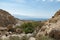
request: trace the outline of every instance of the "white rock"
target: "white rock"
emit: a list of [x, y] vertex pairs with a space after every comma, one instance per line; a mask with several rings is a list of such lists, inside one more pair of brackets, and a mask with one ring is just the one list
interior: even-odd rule
[[23, 33], [19, 35], [24, 36], [27, 35]]
[[30, 33], [26, 35], [28, 36], [26, 37], [32, 37], [34, 35]]
[[29, 40], [36, 40], [34, 37], [30, 37]]
[[8, 40], [9, 38], [10, 37], [6, 37], [4, 34], [1, 38], [3, 39], [1, 40]]

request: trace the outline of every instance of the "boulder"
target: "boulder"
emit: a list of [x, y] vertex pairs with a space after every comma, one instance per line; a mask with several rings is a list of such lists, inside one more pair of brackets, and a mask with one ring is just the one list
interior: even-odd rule
[[29, 40], [36, 40], [36, 38], [32, 37], [30, 37]]
[[60, 40], [60, 30], [55, 30], [57, 29], [53, 30], [49, 33], [49, 36], [58, 40]]

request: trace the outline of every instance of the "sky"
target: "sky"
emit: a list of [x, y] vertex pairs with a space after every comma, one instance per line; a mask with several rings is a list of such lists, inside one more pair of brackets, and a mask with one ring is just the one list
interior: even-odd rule
[[51, 18], [55, 13], [57, 11], [60, 9], [60, 0], [0, 0], [0, 9], [6, 10], [7, 11], [13, 15], [17, 16], [15, 15], [20, 16], [24, 16], [38, 18]]

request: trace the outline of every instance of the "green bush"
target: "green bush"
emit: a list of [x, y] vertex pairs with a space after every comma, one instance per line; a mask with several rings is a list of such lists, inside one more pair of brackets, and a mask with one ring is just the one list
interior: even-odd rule
[[39, 29], [45, 24], [43, 23], [39, 21], [40, 22], [36, 21], [38, 22], [26, 22], [20, 26], [16, 26], [16, 28], [18, 28], [23, 29], [21, 30], [27, 34], [28, 33], [33, 33], [37, 28], [38, 26]]
[[28, 33], [32, 33], [34, 30], [34, 25], [33, 27], [32, 23], [25, 23], [21, 25], [21, 26], [23, 30], [26, 34]]

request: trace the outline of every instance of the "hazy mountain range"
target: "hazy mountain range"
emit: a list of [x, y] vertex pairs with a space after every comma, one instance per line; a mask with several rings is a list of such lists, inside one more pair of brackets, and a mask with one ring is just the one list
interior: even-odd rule
[[38, 18], [26, 16], [20, 15], [14, 15], [14, 17], [19, 18], [21, 20], [31, 20], [38, 21], [43, 20], [47, 20], [49, 18]]

